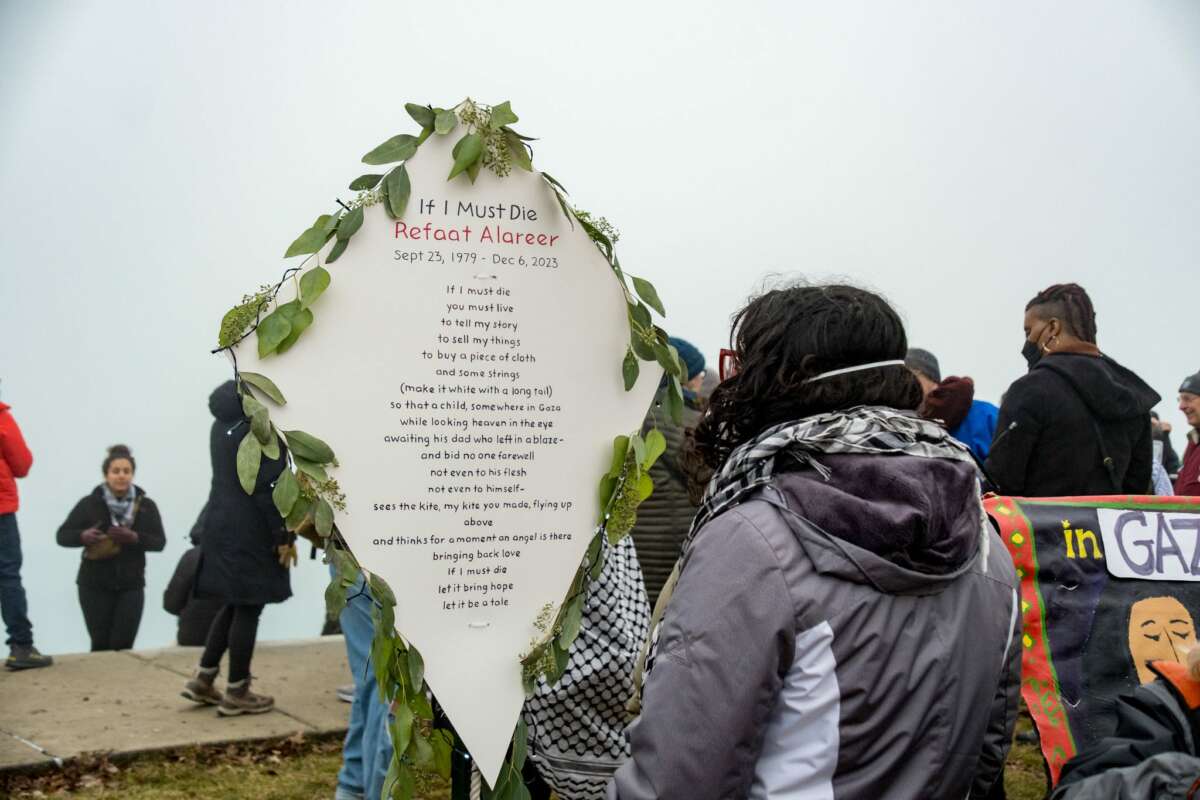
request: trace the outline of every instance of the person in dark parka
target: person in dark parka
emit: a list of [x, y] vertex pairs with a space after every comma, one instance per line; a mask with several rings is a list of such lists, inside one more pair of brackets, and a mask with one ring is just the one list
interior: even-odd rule
[[670, 342], [676, 348], [688, 369], [688, 381], [684, 387], [684, 405], [681, 424], [677, 425], [662, 409], [663, 388], [647, 417], [642, 431], [648, 431], [655, 423], [666, 439], [666, 450], [648, 472], [654, 483], [654, 492], [637, 508], [637, 521], [631, 532], [641, 569], [650, 607], [654, 606], [680, 554], [680, 547], [689, 530], [696, 511], [696, 505], [689, 496], [687, 479], [682, 460], [686, 431], [699, 421], [701, 402], [698, 394], [705, 378], [705, 359], [698, 349], [682, 339], [671, 338]]
[[[197, 598], [220, 598], [225, 605], [212, 624], [196, 674], [186, 685], [182, 695], [193, 702], [217, 705], [222, 716], [271, 711], [274, 698], [250, 692], [250, 668], [259, 617], [265, 604], [282, 602], [291, 596], [289, 571], [279, 552], [291, 541], [271, 496], [273, 483], [286, 466], [284, 454], [274, 460], [262, 458], [253, 494], [246, 494], [239, 481], [236, 467], [237, 447], [250, 428], [234, 380], [218, 386], [209, 398], [209, 407], [215, 419], [210, 434], [212, 480], [195, 590]], [[213, 685], [222, 655], [229, 650], [228, 684], [223, 696]]]
[[212, 597], [199, 598], [194, 595], [195, 582], [202, 554], [200, 545], [208, 509], [207, 503], [194, 524], [189, 537], [193, 546], [182, 555], [163, 595], [163, 608], [169, 613], [178, 617], [177, 642], [179, 646], [204, 646], [213, 621], [225, 604], [220, 598]]
[[1036, 497], [1151, 493], [1152, 445], [1150, 410], [1161, 398], [1141, 378], [1101, 352], [1096, 343], [1096, 315], [1086, 291], [1074, 283], [1051, 286], [1031, 300], [1026, 309], [1024, 354], [1031, 371], [1013, 383], [1002, 401], [995, 435], [985, 468], [1000, 493], [1017, 496]]
[[145, 553], [162, 551], [166, 545], [163, 524], [157, 507], [141, 487], [133, 483], [135, 464], [131, 451], [124, 445], [114, 445], [101, 465], [105, 481], [77, 503], [57, 532], [57, 541], [60, 546], [84, 548], [76, 582], [81, 606], [90, 638], [92, 652], [131, 649], [140, 625], [144, 604]]

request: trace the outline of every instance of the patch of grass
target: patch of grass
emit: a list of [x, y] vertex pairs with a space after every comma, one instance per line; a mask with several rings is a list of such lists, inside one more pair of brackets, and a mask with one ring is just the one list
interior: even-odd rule
[[[198, 797], [226, 800], [331, 800], [341, 764], [341, 738], [310, 739], [299, 735], [287, 739], [213, 747], [200, 747], [143, 756], [129, 763], [113, 763], [104, 755], [73, 761], [62, 769], [31, 775], [0, 775], [0, 796], [23, 800], [67, 796], [84, 800], [191, 800]], [[1046, 795], [1041, 753], [1035, 745], [1015, 742], [1010, 752], [1005, 771], [1005, 786], [1008, 800], [1041, 800]], [[421, 776], [417, 795], [424, 800], [449, 800], [449, 785], [438, 778], [426, 779]], [[1024, 714], [1018, 721], [1018, 731], [1030, 730], [1032, 725]]]
[[[143, 756], [127, 764], [113, 763], [104, 755], [74, 761], [63, 768], [33, 775], [0, 777], [0, 796], [25, 799], [67, 796], [89, 800], [191, 800], [198, 797], [237, 800], [331, 800], [342, 758], [340, 738], [308, 739], [298, 735], [288, 739], [220, 747], [190, 748], [173, 752]], [[426, 800], [448, 800], [448, 785], [437, 779], [419, 784], [419, 795]]]
[[[1037, 745], [1014, 741], [1005, 767], [1005, 789], [1008, 800], [1042, 800], [1046, 793], [1046, 781], [1042, 755]], [[1029, 717], [1023, 713], [1018, 719], [1017, 732], [1031, 731], [1033, 727]]]

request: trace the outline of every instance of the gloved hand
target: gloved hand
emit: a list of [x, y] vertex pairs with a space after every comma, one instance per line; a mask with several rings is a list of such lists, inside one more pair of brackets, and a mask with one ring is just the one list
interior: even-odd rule
[[298, 554], [294, 544], [283, 544], [276, 547], [280, 565], [287, 568], [298, 564]]
[[137, 532], [125, 526], [114, 526], [109, 528], [108, 532], [108, 536], [116, 542], [120, 544], [135, 544], [139, 539]]
[[81, 542], [84, 546], [90, 546], [98, 543], [107, 537], [98, 528], [92, 527], [83, 531], [80, 536]]

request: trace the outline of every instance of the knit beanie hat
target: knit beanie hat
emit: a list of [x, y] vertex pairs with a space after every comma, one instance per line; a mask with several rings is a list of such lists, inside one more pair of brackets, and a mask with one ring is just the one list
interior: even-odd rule
[[929, 351], [918, 348], [913, 348], [908, 350], [905, 361], [907, 367], [920, 373], [936, 383], [941, 383], [940, 367], [937, 358]]
[[685, 340], [671, 336], [668, 341], [678, 352], [687, 367], [689, 381], [705, 370], [705, 359], [702, 353], [693, 345]]
[[1180, 393], [1188, 393], [1200, 395], [1200, 371], [1185, 378], [1179, 389]]

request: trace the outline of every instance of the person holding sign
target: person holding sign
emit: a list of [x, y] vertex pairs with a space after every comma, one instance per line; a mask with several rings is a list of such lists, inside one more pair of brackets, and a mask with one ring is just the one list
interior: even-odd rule
[[632, 754], [608, 788], [609, 800], [748, 797], [945, 798], [986, 797], [1000, 778], [1016, 718], [1021, 642], [1013, 561], [984, 516], [973, 458], [943, 427], [914, 414], [923, 397], [916, 379], [906, 367], [907, 337], [898, 315], [881, 297], [852, 286], [784, 287], [757, 297], [735, 316], [734, 348], [722, 362], [724, 375], [695, 431], [690, 463], [693, 481], [707, 481], [704, 500], [684, 546], [678, 583], [654, 638], [640, 716], [630, 729]]
[[1012, 384], [1002, 402], [995, 436], [985, 469], [1001, 494], [1030, 497], [1078, 496], [1151, 493], [1153, 455], [1150, 410], [1162, 398], [1138, 376], [1101, 352], [1097, 345], [1096, 314], [1086, 290], [1075, 284], [1057, 284], [1036, 295], [1027, 305], [1024, 319], [1025, 343], [1022, 351], [1031, 371]]

